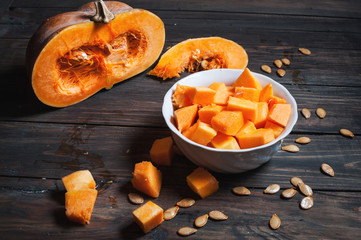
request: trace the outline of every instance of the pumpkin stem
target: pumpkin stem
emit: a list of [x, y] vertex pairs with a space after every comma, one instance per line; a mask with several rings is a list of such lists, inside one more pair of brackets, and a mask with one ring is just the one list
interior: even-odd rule
[[104, 0], [96, 0], [94, 2], [96, 10], [96, 14], [92, 17], [92, 21], [96, 22], [107, 23], [108, 23], [115, 18], [113, 13], [109, 10], [103, 1]]

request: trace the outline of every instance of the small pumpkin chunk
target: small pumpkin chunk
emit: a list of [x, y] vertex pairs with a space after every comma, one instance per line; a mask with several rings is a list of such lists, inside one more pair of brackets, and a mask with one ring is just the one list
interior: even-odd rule
[[259, 100], [261, 90], [260, 89], [244, 87], [235, 87], [235, 90], [234, 97], [241, 98], [243, 98], [254, 102], [258, 102]]
[[237, 141], [234, 137], [227, 135], [224, 134], [219, 132], [212, 140], [211, 143], [214, 148], [223, 149], [231, 149], [235, 150], [240, 149]]
[[270, 83], [264, 87], [261, 91], [260, 93], [259, 102], [265, 102], [269, 103], [268, 102], [273, 96], [273, 88], [271, 83]]
[[280, 97], [274, 96], [272, 96], [268, 101], [268, 108], [271, 109], [274, 104], [285, 104], [287, 103], [286, 100]]
[[244, 124], [244, 120], [243, 113], [239, 111], [222, 111], [216, 115], [212, 118], [211, 123], [212, 127], [217, 131], [228, 135], [234, 136]]
[[246, 134], [250, 133], [256, 130], [256, 128], [253, 122], [249, 121], [246, 121], [245, 123], [238, 132], [237, 131], [236, 137], [239, 135]]
[[265, 125], [264, 128], [267, 129], [272, 129], [274, 133], [275, 138], [276, 138], [283, 132], [284, 128], [285, 127], [283, 127], [268, 120], [267, 120]]
[[142, 229], [144, 233], [147, 233], [159, 225], [164, 221], [163, 216], [163, 209], [159, 206], [151, 201], [149, 201], [132, 212], [134, 219], [138, 226]]
[[209, 105], [210, 104], [214, 102], [214, 98], [216, 93], [216, 91], [207, 87], [194, 87], [189, 91], [190, 99], [191, 99], [193, 104], [197, 104], [203, 106]]
[[199, 121], [198, 121], [189, 128], [183, 132], [182, 133], [186, 138], [191, 139], [192, 136], [195, 131], [198, 127], [199, 123]]
[[173, 94], [172, 93], [172, 98], [173, 106], [176, 108], [180, 108], [192, 105], [192, 101], [189, 96], [188, 91], [189, 91], [191, 87], [183, 85], [177, 84], [176, 88]]
[[82, 189], [80, 190], [72, 190], [65, 193], [65, 201], [66, 215], [70, 221], [75, 222], [81, 224], [89, 224], [94, 206], [97, 196], [97, 190], [93, 189]]
[[269, 112], [268, 119], [269, 120], [283, 127], [286, 127], [291, 115], [291, 105], [289, 104], [274, 104], [270, 110]]
[[199, 119], [201, 121], [208, 124], [211, 124], [211, 120], [213, 117], [214, 116], [223, 110], [225, 109], [223, 108], [225, 107], [213, 104], [212, 104], [207, 106], [206, 106], [202, 108], [198, 111]]
[[216, 92], [215, 96], [214, 97], [214, 103], [220, 105], [226, 105], [228, 100], [228, 98], [230, 94], [225, 84], [224, 83], [220, 83], [216, 82], [210, 85], [209, 88], [215, 90]]
[[259, 82], [252, 74], [250, 70], [247, 68], [245, 68], [245, 69], [233, 85], [233, 87], [244, 87], [255, 88], [261, 90], [262, 90], [261, 84]]
[[217, 135], [217, 133], [210, 125], [199, 121], [194, 132], [190, 138], [193, 141], [202, 145], [206, 145], [205, 146]]
[[62, 178], [62, 181], [67, 191], [70, 191], [84, 189], [95, 189], [96, 184], [94, 180], [92, 175], [89, 170], [81, 170], [72, 173]]
[[264, 126], [266, 122], [269, 111], [268, 106], [269, 105], [265, 102], [257, 102], [257, 112], [256, 117], [254, 121], [256, 128], [260, 128], [264, 127]]
[[173, 140], [171, 136], [160, 139], [157, 139], [154, 141], [150, 151], [150, 155], [151, 161], [159, 165], [170, 166], [174, 155], [173, 144]]
[[254, 102], [242, 98], [230, 97], [228, 101], [227, 110], [240, 111], [242, 112], [245, 120], [249, 120], [253, 121], [256, 119], [257, 109], [257, 104]]
[[174, 112], [174, 115], [176, 124], [179, 131], [182, 132], [186, 130], [193, 124], [195, 119], [197, 115], [198, 107], [199, 106], [195, 104], [190, 106], [189, 106], [178, 109]]
[[156, 198], [158, 197], [161, 189], [162, 180], [162, 176], [161, 172], [148, 161], [145, 161], [135, 164], [134, 172], [133, 173], [133, 177], [131, 181], [134, 188], [141, 192], [150, 196]]
[[219, 184], [215, 177], [206, 170], [206, 169], [200, 167], [196, 169], [191, 173], [191, 174], [187, 176], [186, 180], [189, 187], [203, 199], [217, 191], [219, 187]]
[[239, 145], [241, 149], [250, 148], [251, 148], [263, 145], [274, 140], [274, 134], [272, 130], [270, 129], [264, 129], [262, 128], [248, 134], [238, 135], [236, 137], [238, 141]]

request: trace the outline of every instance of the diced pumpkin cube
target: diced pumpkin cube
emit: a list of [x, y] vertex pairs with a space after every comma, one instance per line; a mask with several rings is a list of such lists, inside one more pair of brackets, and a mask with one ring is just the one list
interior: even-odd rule
[[188, 92], [191, 88], [191, 87], [183, 85], [178, 84], [173, 94], [172, 93], [172, 98], [173, 106], [176, 108], [180, 108], [192, 105], [192, 101], [189, 97], [189, 93]]
[[201, 121], [208, 124], [211, 124], [211, 120], [213, 116], [214, 116], [223, 110], [225, 109], [223, 108], [225, 107], [213, 104], [212, 104], [207, 106], [206, 106], [202, 108], [198, 111], [199, 119]]
[[173, 140], [171, 136], [160, 139], [157, 139], [154, 141], [150, 151], [150, 155], [151, 161], [159, 165], [170, 166], [171, 164], [172, 159], [174, 155], [173, 144]]
[[215, 90], [216, 92], [215, 96], [214, 97], [214, 103], [220, 105], [226, 105], [228, 100], [229, 95], [230, 95], [226, 86], [224, 83], [220, 83], [216, 82], [210, 85], [209, 88]]
[[233, 96], [235, 93], [235, 87], [231, 86], [226, 86], [229, 94], [229, 96]]
[[65, 201], [66, 215], [70, 221], [75, 222], [81, 224], [89, 224], [96, 199], [98, 191], [94, 189], [82, 189], [80, 190], [72, 190], [65, 193]]
[[134, 188], [143, 193], [155, 198], [158, 197], [161, 189], [162, 180], [162, 176], [161, 172], [148, 161], [144, 161], [139, 163], [135, 164], [134, 172], [133, 173], [133, 177], [131, 181]]
[[267, 102], [268, 104], [269, 100], [273, 97], [273, 88], [271, 83], [270, 83], [267, 85], [261, 90], [259, 98], [259, 102]]
[[256, 103], [249, 100], [243, 99], [244, 98], [229, 97], [227, 108], [227, 110], [240, 111], [243, 113], [243, 116], [245, 120], [249, 120], [253, 121], [256, 119], [257, 109], [257, 105]]
[[234, 97], [241, 98], [243, 98], [254, 102], [258, 102], [261, 90], [260, 89], [244, 87], [236, 87], [235, 90]]
[[219, 186], [219, 184], [215, 177], [206, 170], [203, 168], [198, 167], [200, 168], [195, 169], [191, 174], [187, 176], [186, 180], [189, 187], [202, 198], [205, 198], [218, 190]]
[[198, 109], [198, 105], [195, 104], [193, 105], [177, 109], [178, 110], [174, 111], [174, 117], [176, 124], [177, 127], [180, 132], [182, 132], [186, 130], [193, 124], [197, 114]]
[[240, 149], [237, 141], [234, 137], [227, 135], [224, 134], [219, 132], [216, 136], [212, 139], [211, 144], [214, 148], [223, 149], [231, 149], [235, 150]]
[[286, 127], [291, 115], [291, 105], [289, 104], [274, 104], [270, 110], [268, 116], [268, 120], [269, 120], [283, 127]]
[[81, 170], [72, 173], [62, 178], [62, 181], [67, 191], [77, 190], [84, 189], [95, 189], [96, 184], [94, 180], [92, 175], [89, 170]]
[[211, 123], [212, 126], [216, 131], [224, 133], [224, 134], [234, 136], [244, 124], [244, 118], [242, 112], [238, 111], [222, 111], [216, 115], [212, 118]]
[[203, 107], [210, 104], [214, 102], [214, 98], [216, 93], [216, 91], [207, 87], [193, 87], [189, 92], [190, 99], [191, 99], [193, 104], [197, 104], [203, 106]]
[[274, 133], [275, 138], [276, 138], [283, 132], [284, 128], [281, 126], [279, 126], [279, 125], [268, 120], [267, 120], [265, 125], [264, 128], [267, 129], [272, 129]]
[[182, 133], [186, 138], [191, 139], [191, 135], [192, 136], [194, 132], [197, 128], [199, 124], [199, 121], [198, 121], [189, 128]]
[[261, 85], [257, 79], [252, 75], [251, 71], [247, 68], [245, 68], [245, 69], [241, 75], [238, 78], [233, 85], [233, 87], [244, 87], [255, 88], [260, 90], [262, 89]]
[[217, 135], [217, 132], [208, 124], [198, 121], [197, 124], [197, 126], [192, 135], [190, 138], [190, 140], [191, 140], [202, 145], [206, 145], [205, 146]]
[[132, 214], [133, 214], [134, 219], [138, 226], [142, 229], [144, 233], [147, 233], [159, 225], [164, 221], [163, 216], [163, 209], [159, 206], [151, 201], [148, 201], [148, 202], [144, 204], [138, 208], [134, 210]]
[[263, 145], [274, 140], [274, 134], [272, 130], [270, 129], [265, 129], [261, 128], [248, 134], [237, 135], [236, 137], [238, 141], [239, 145], [241, 149], [251, 148]]
[[269, 109], [271, 109], [274, 104], [285, 104], [287, 103], [285, 99], [275, 96], [273, 96], [269, 99], [268, 104]]
[[252, 132], [256, 130], [256, 128], [253, 122], [252, 122], [248, 120], [248, 121], [245, 122], [245, 123], [237, 133], [235, 136], [237, 137], [238, 135], [247, 134]]
[[269, 111], [268, 108], [268, 104], [265, 102], [258, 102], [257, 105], [257, 109], [256, 120], [255, 118], [254, 123], [256, 127], [257, 128], [263, 128], [266, 122]]

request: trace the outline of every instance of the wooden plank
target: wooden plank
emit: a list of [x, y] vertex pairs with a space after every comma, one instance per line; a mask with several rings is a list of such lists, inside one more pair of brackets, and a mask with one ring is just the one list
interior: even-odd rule
[[[0, 176], [15, 176], [58, 179], [76, 170], [85, 169], [91, 170], [96, 180], [129, 181], [136, 162], [150, 160], [149, 151], [154, 140], [171, 135], [169, 130], [161, 128], [134, 128], [111, 126], [74, 125], [60, 124], [16, 123], [2, 123], [0, 125], [0, 151], [3, 155], [0, 159]], [[361, 191], [361, 186], [354, 182], [359, 180], [361, 169], [360, 153], [361, 141], [357, 135], [353, 140], [339, 135], [315, 135], [307, 134], [312, 140], [311, 144], [300, 146], [301, 151], [297, 154], [280, 151], [274, 156], [270, 162], [259, 168], [242, 174], [233, 174], [229, 175], [215, 174], [222, 185], [230, 186], [240, 184], [251, 187], [265, 188], [268, 184], [279, 183], [283, 187], [290, 186], [289, 179], [294, 176], [298, 176], [315, 189], [320, 190], [336, 190]], [[183, 156], [177, 156], [174, 160], [172, 167], [161, 167], [165, 181], [169, 186], [178, 186], [196, 166]], [[332, 178], [320, 173], [320, 165], [325, 162], [330, 164], [336, 172], [336, 176]], [[302, 135], [292, 133], [283, 143], [289, 144]]]
[[[138, 206], [130, 204], [127, 198], [128, 193], [134, 191], [128, 181], [110, 184], [100, 190], [95, 205], [90, 225], [84, 226], [79, 226], [68, 221], [64, 213], [64, 191], [60, 190], [42, 192], [15, 190], [2, 190], [0, 197], [0, 220], [2, 224], [0, 230], [0, 239], [65, 239], [101, 239], [105, 238], [110, 239], [183, 239], [175, 233], [181, 227], [186, 226], [193, 227], [193, 222], [195, 218], [215, 209], [222, 211], [230, 217], [225, 221], [218, 222], [211, 220], [192, 237], [199, 239], [221, 239], [227, 232], [227, 239], [242, 239], [246, 238], [267, 239], [275, 238], [290, 239], [334, 239], [357, 239], [361, 237], [361, 231], [359, 227], [361, 223], [360, 208], [361, 192], [354, 192], [314, 191], [314, 207], [309, 210], [301, 210], [298, 205], [302, 197], [299, 193], [292, 199], [286, 200], [280, 198], [280, 194], [270, 195], [263, 194], [263, 189], [251, 189], [251, 196], [241, 197], [234, 195], [229, 187], [223, 187], [215, 194], [205, 199], [198, 199], [186, 185], [168, 186], [163, 186], [160, 198], [154, 199], [145, 196], [146, 201], [151, 200], [166, 210], [184, 197], [194, 197], [197, 201], [193, 207], [179, 210], [178, 215], [172, 220], [163, 222], [160, 226], [147, 234], [142, 233], [140, 229], [135, 223], [131, 214]], [[275, 212], [282, 221], [281, 227], [276, 231], [270, 229], [268, 225], [269, 219]]]
[[[164, 95], [177, 79], [166, 81], [159, 80], [148, 76], [144, 73], [115, 86], [109, 91], [103, 90], [90, 98], [74, 106], [58, 109], [48, 107], [37, 100], [32, 90], [23, 67], [14, 66], [5, 74], [13, 76], [1, 79], [2, 83], [0, 89], [0, 107], [2, 111], [0, 120], [68, 123], [114, 125], [165, 127], [161, 111], [161, 107]], [[327, 117], [322, 120], [317, 118], [313, 112], [311, 119], [305, 120], [300, 114], [298, 122], [294, 130], [298, 132], [329, 133], [337, 133], [340, 128], [349, 128], [356, 134], [361, 134], [361, 112], [359, 88], [351, 87], [315, 86], [297, 85], [305, 79], [312, 78], [315, 83], [319, 76], [314, 72], [315, 76], [310, 76], [307, 70], [298, 72], [297, 77], [292, 80], [294, 74], [287, 74], [283, 79], [285, 85], [297, 101], [299, 109], [305, 107], [314, 112], [318, 106], [327, 110]], [[339, 79], [335, 78], [334, 84], [340, 84]]]
[[[359, 19], [351, 18], [318, 17], [315, 24], [315, 17], [302, 16], [263, 14], [256, 14], [242, 12], [236, 13], [229, 13], [225, 14], [221, 12], [214, 12], [210, 14], [206, 11], [201, 11], [193, 12], [178, 10], [176, 14], [172, 11], [166, 10], [153, 10], [152, 12], [161, 18], [166, 23], [175, 24], [180, 24], [184, 21], [192, 20], [192, 22], [196, 21], [196, 26], [203, 29], [205, 25], [218, 25], [220, 21], [226, 26], [234, 25], [239, 26], [243, 29], [258, 29], [298, 31], [310, 31], [315, 32], [319, 31], [324, 32], [360, 33], [361, 24]], [[38, 26], [46, 19], [61, 13], [68, 12], [70, 9], [62, 8], [47, 8], [46, 10], [42, 8], [11, 8], [0, 17], [0, 24], [23, 25], [29, 25], [29, 27]]]
[[[254, 1], [247, 1], [231, 0], [223, 1], [219, 0], [213, 1], [209, 0], [203, 1], [194, 1], [190, 0], [180, 1], [173, 0], [151, 1], [152, 2], [141, 0], [133, 1], [126, 0], [122, 1], [136, 8], [140, 8], [154, 10], [172, 10], [176, 11], [180, 10], [197, 11], [202, 10], [212, 12], [244, 12], [257, 13], [280, 14], [294, 15], [321, 16], [344, 17], [349, 17], [360, 18], [360, 2], [352, 0], [342, 1], [331, 0], [327, 1], [316, 1], [308, 0], [295, 3], [290, 1], [280, 0], [272, 1], [272, 5], [268, 0]], [[30, 0], [14, 0], [11, 6], [14, 8], [25, 7], [31, 8], [32, 7], [43, 8], [56, 7], [76, 9], [76, 8], [84, 3], [90, 2], [87, 0], [76, 1], [66, 0], [53, 2], [45, 1], [38, 1], [34, 2]]]

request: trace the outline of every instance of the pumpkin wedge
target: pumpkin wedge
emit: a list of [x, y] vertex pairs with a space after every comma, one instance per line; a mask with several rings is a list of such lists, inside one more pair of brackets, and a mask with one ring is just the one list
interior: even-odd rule
[[207, 38], [201, 38], [189, 39], [179, 43], [171, 48], [163, 54], [155, 68], [148, 73], [150, 74], [164, 79], [176, 77], [180, 77], [179, 73], [181, 73], [186, 69], [190, 72], [220, 68], [243, 69], [248, 65], [248, 56], [244, 48], [233, 41], [219, 37], [209, 37]]
[[[165, 34], [164, 24], [160, 18], [148, 11], [140, 9], [133, 9], [125, 3], [113, 1], [99, 2], [84, 4], [77, 11], [60, 14], [46, 20], [33, 35], [27, 47], [27, 68], [32, 80], [32, 86], [37, 97], [45, 104], [56, 107], [65, 107], [79, 102], [89, 97], [103, 88], [109, 89], [115, 84], [142, 72], [154, 63], [159, 56], [164, 46]], [[107, 14], [112, 14], [111, 18], [107, 18]]]

